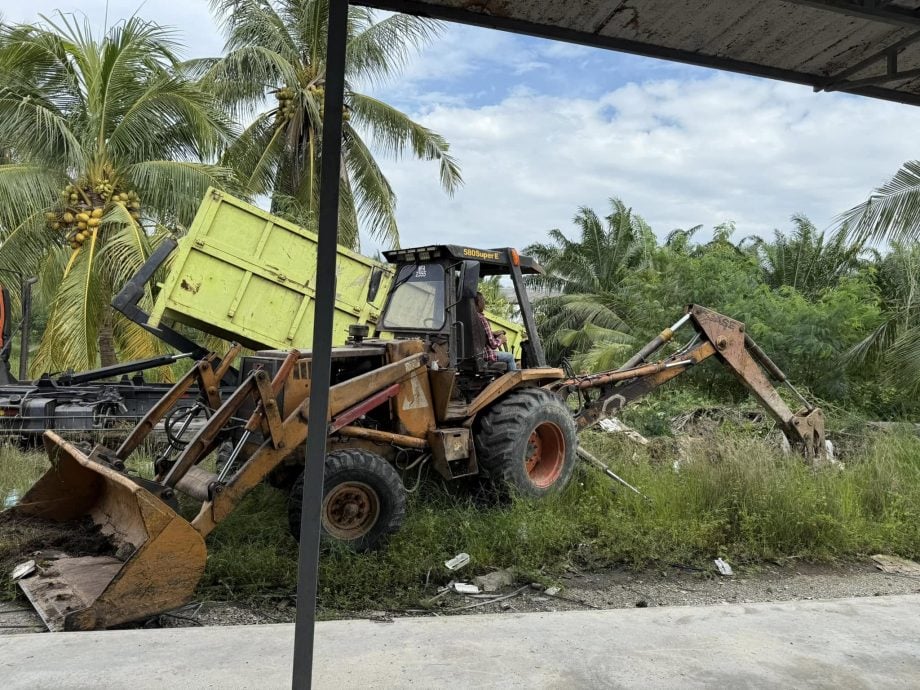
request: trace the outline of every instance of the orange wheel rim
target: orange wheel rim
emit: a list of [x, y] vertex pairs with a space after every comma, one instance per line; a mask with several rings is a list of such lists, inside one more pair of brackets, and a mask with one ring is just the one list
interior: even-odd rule
[[565, 443], [563, 433], [559, 426], [551, 422], [542, 422], [532, 431], [528, 440], [527, 453], [524, 463], [527, 474], [530, 479], [537, 488], [546, 488], [552, 486], [561, 476], [565, 459]]
[[380, 503], [376, 492], [367, 484], [360, 482], [346, 482], [337, 486], [324, 498], [322, 506], [322, 522], [328, 533], [341, 540], [353, 540], [366, 534], [373, 526], [379, 517]]

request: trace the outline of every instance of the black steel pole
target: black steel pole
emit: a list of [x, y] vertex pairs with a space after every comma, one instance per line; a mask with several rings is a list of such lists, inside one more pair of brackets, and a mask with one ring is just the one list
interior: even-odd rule
[[317, 265], [310, 397], [308, 415], [309, 428], [305, 454], [305, 475], [301, 521], [292, 687], [296, 690], [309, 690], [312, 685], [313, 651], [320, 531], [320, 511], [324, 473], [335, 290], [335, 270], [337, 255], [337, 241], [344, 77], [347, 34], [348, 0], [329, 0], [321, 169], [320, 206], [318, 229]]
[[32, 287], [37, 281], [36, 276], [22, 279], [21, 288], [21, 322], [19, 368], [18, 378], [20, 382], [28, 380], [28, 367], [30, 340], [31, 323], [32, 301]]

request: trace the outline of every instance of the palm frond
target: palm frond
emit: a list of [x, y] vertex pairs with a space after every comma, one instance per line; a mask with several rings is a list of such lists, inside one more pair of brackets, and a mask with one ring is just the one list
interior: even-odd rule
[[190, 223], [208, 187], [221, 187], [232, 178], [232, 170], [211, 164], [188, 161], [164, 160], [152, 160], [133, 164], [125, 169], [124, 176], [149, 204], [155, 209], [169, 209], [168, 213], [162, 215], [166, 222], [173, 221], [185, 225]]
[[920, 240], [920, 161], [907, 161], [890, 180], [873, 192], [867, 200], [842, 214], [838, 219], [847, 237], [861, 242], [886, 240], [890, 242], [906, 242]]
[[462, 176], [457, 162], [449, 153], [449, 145], [444, 138], [412, 120], [402, 112], [377, 99], [357, 93], [351, 92], [348, 97], [348, 106], [353, 112], [353, 116], [358, 127], [367, 129], [375, 146], [385, 154], [398, 158], [409, 148], [417, 158], [424, 160], [439, 160], [441, 185], [449, 194], [453, 194], [462, 183]]

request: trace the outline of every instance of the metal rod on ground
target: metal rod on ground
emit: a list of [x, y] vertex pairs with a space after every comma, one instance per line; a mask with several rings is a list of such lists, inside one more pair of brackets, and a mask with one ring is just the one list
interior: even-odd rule
[[21, 322], [20, 345], [19, 368], [18, 377], [20, 381], [25, 381], [28, 377], [29, 344], [31, 325], [32, 297], [32, 287], [38, 280], [35, 276], [22, 280], [21, 291]]
[[313, 655], [320, 532], [320, 507], [322, 501], [331, 364], [332, 335], [334, 310], [340, 173], [342, 138], [342, 118], [348, 11], [348, 0], [334, 0], [328, 4], [327, 44], [321, 167], [320, 208], [318, 227], [317, 266], [311, 375], [311, 391], [309, 403], [301, 522], [292, 686], [293, 690], [309, 690], [312, 686]]
[[626, 487], [649, 502], [652, 500], [636, 488], [610, 470], [605, 464], [579, 445], [576, 449], [578, 456], [604, 472], [607, 476]]

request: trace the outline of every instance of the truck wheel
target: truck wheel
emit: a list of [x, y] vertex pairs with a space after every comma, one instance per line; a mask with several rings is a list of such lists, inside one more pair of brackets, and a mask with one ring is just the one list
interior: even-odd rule
[[570, 480], [576, 461], [576, 437], [575, 424], [563, 401], [553, 394], [538, 388], [529, 388], [512, 392], [494, 405], [480, 418], [475, 440], [478, 461], [499, 484], [530, 497], [541, 497], [565, 487]]
[[[331, 452], [326, 456], [321, 521], [324, 536], [343, 542], [356, 551], [368, 551], [380, 547], [388, 536], [400, 528], [404, 520], [406, 505], [406, 492], [398, 473], [384, 458], [365, 450], [347, 449]], [[302, 473], [291, 490], [288, 506], [289, 527], [292, 535], [299, 540], [304, 480]]]

